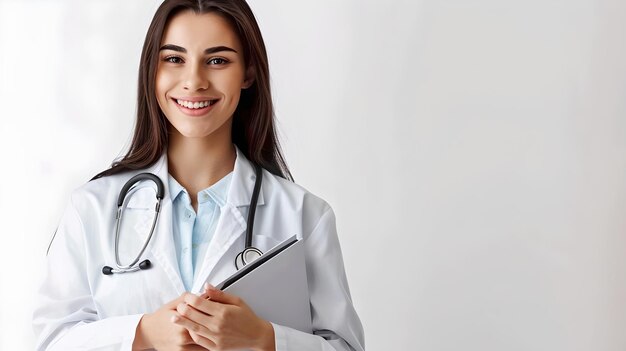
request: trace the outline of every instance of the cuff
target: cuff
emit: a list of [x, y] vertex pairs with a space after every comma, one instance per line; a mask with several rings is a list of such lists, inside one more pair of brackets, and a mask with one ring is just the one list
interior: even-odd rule
[[274, 330], [275, 340], [276, 351], [287, 351], [287, 333], [284, 326], [273, 323], [271, 323], [273, 327]]
[[128, 328], [128, 334], [123, 336], [123, 341], [120, 348], [121, 351], [132, 351], [132, 348], [136, 334], [136, 330], [139, 323], [144, 314], [138, 314], [132, 315], [127, 316], [127, 321], [130, 327], [131, 323], [134, 327], [132, 328]]

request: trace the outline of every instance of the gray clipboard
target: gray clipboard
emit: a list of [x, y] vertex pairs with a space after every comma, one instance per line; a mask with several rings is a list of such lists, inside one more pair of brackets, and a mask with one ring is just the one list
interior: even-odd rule
[[250, 263], [216, 286], [218, 288], [243, 299], [259, 317], [277, 324], [290, 327], [308, 333], [312, 333], [310, 302], [304, 254], [303, 242], [294, 235], [265, 253], [258, 259]]

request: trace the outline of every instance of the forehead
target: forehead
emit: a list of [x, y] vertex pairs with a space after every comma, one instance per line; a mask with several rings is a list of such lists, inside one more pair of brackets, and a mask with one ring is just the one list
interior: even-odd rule
[[170, 18], [164, 30], [161, 45], [166, 44], [174, 44], [186, 48], [189, 52], [202, 51], [207, 48], [220, 45], [231, 47], [241, 54], [241, 43], [236, 33], [228, 21], [220, 15], [215, 13], [196, 14], [189, 10], [178, 13]]

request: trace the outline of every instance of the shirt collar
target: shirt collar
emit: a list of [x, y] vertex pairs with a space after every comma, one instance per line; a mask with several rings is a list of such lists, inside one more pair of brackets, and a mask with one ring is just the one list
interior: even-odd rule
[[[237, 152], [237, 156], [226, 198], [226, 202], [236, 207], [248, 206], [252, 195], [256, 177], [254, 167], [239, 148], [235, 146]], [[153, 165], [146, 169], [147, 171], [155, 174], [164, 180], [167, 179], [169, 180], [164, 182], [165, 192], [165, 197], [170, 196], [173, 203], [174, 197], [180, 193], [180, 189], [177, 191], [172, 191], [170, 184], [167, 163], [167, 152], [164, 152], [159, 160]], [[264, 205], [264, 185], [262, 185], [257, 204], [259, 206]], [[264, 174], [269, 174], [265, 170]]]
[[181, 193], [186, 192], [186, 189], [180, 185], [172, 175], [168, 173], [168, 179], [169, 191], [172, 202], [174, 202], [180, 194]]
[[[232, 171], [217, 182], [211, 186], [201, 191], [200, 194], [206, 194], [214, 200], [220, 207], [225, 205], [233, 173]], [[199, 204], [204, 202], [207, 200], [203, 200], [201, 195], [199, 200]]]
[[[205, 202], [209, 199], [201, 195], [205, 194], [212, 199], [220, 206], [224, 206], [227, 200], [228, 192], [233, 174], [233, 172], [231, 172], [217, 182], [199, 192], [198, 202], [201, 204]], [[168, 172], [168, 181], [170, 196], [173, 202], [175, 202], [181, 193], [188, 193], [186, 189], [170, 174]]]

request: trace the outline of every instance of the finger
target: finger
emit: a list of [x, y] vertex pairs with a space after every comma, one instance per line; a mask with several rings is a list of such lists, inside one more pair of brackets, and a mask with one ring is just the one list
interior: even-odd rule
[[208, 350], [204, 347], [196, 344], [192, 344], [190, 345], [186, 345], [182, 346], [181, 350], [186, 351], [204, 351]]
[[208, 295], [210, 300], [213, 301], [222, 303], [226, 304], [235, 305], [239, 306], [243, 304], [243, 300], [237, 296], [230, 294], [218, 289], [212, 287], [208, 289]]
[[204, 294], [207, 294], [210, 289], [212, 288], [214, 289], [215, 287], [214, 286], [207, 282], [205, 282], [203, 286], [204, 292]]
[[207, 326], [213, 322], [209, 319], [212, 317], [208, 315], [183, 302], [177, 306], [177, 312], [182, 316], [194, 322], [203, 326]]
[[166, 303], [163, 307], [167, 308], [165, 309], [175, 310], [178, 305], [179, 304], [184, 301], [185, 296], [190, 293], [186, 292], [185, 292], [178, 297]]
[[223, 311], [223, 306], [221, 303], [215, 302], [210, 299], [202, 298], [201, 296], [197, 296], [190, 294], [183, 299], [183, 302], [191, 306], [197, 310], [207, 315], [212, 316], [221, 314]]
[[214, 286], [207, 282], [206, 281], [203, 285], [202, 293], [197, 296], [199, 296], [205, 299], [209, 298], [208, 297], [208, 290]]
[[179, 304], [185, 302], [186, 300], [196, 296], [199, 297], [204, 300], [207, 299], [208, 296], [206, 292], [200, 295], [195, 295], [189, 292], [185, 292], [175, 299], [165, 304], [164, 306], [166, 309], [175, 310]]
[[203, 299], [207, 299], [208, 297], [208, 293], [205, 289], [202, 293], [203, 294], [196, 295], [199, 297]]
[[172, 323], [185, 328], [190, 332], [193, 332], [208, 339], [214, 338], [215, 334], [211, 332], [208, 328], [189, 319], [179, 314], [174, 316], [170, 319]]
[[210, 350], [216, 349], [216, 344], [210, 339], [204, 337], [192, 331], [189, 331], [189, 334], [196, 344], [203, 347], [204, 348]]

